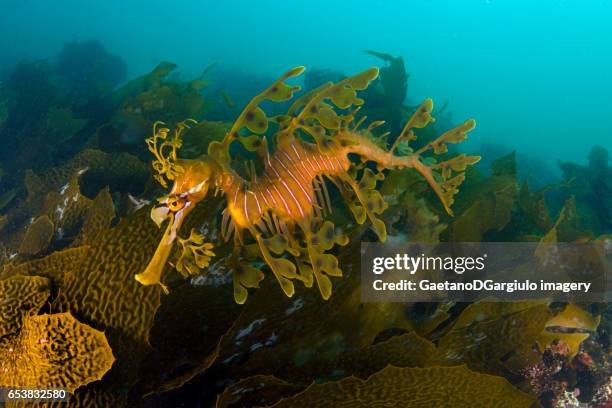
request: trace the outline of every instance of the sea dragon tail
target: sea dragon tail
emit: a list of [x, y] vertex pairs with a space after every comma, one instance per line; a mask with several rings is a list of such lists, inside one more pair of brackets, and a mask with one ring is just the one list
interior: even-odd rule
[[464, 180], [467, 166], [475, 164], [480, 160], [480, 156], [471, 156], [460, 154], [444, 161], [427, 163], [423, 158], [423, 154], [431, 150], [436, 156], [448, 152], [447, 144], [454, 144], [464, 141], [467, 137], [468, 132], [475, 128], [476, 122], [472, 119], [467, 120], [462, 124], [446, 132], [417, 150], [406, 155], [397, 155], [399, 148], [416, 139], [413, 129], [423, 128], [435, 120], [431, 114], [433, 103], [431, 99], [426, 99], [419, 107], [405, 125], [403, 129], [389, 150], [383, 148], [369, 137], [361, 132], [353, 131], [347, 131], [340, 134], [340, 139], [344, 139], [348, 152], [357, 154], [367, 161], [372, 161], [377, 163], [379, 170], [398, 168], [413, 168], [423, 176], [439, 198], [445, 210], [449, 215], [453, 215], [451, 208], [456, 194], [460, 185]]

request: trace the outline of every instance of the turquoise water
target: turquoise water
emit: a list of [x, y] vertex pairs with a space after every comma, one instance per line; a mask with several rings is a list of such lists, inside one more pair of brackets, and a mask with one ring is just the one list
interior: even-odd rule
[[30, 1], [5, 2], [4, 12], [0, 15], [0, 71], [8, 71], [16, 62], [47, 58], [56, 54], [66, 41], [95, 39], [126, 61], [129, 79], [148, 72], [161, 60], [175, 61], [185, 76], [195, 76], [207, 65], [216, 62], [225, 67], [238, 67], [245, 72], [273, 77], [296, 65], [333, 69], [349, 74], [380, 64], [379, 60], [364, 53], [367, 48], [404, 57], [409, 76], [407, 105], [415, 105], [426, 97], [433, 97], [439, 106], [447, 101], [454, 121], [474, 117], [480, 126], [472, 133], [471, 150], [478, 150], [482, 142], [501, 145], [503, 150], [517, 149], [521, 154], [541, 159], [555, 172], [557, 160], [584, 162], [592, 145], [612, 146], [612, 53], [611, 2], [601, 1], [514, 0], [424, 1], [323, 1], [297, 2], [263, 1], [60, 1]]

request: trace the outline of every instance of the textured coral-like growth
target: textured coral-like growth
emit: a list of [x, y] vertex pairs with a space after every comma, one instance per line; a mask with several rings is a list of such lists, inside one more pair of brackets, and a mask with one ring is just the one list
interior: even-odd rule
[[5, 277], [11, 276], [19, 274], [34, 276], [41, 276], [50, 279], [54, 285], [61, 287], [63, 283], [65, 274], [70, 273], [78, 267], [87, 253], [88, 247], [78, 247], [66, 249], [62, 251], [55, 252], [41, 259], [31, 260], [20, 264], [16, 266], [8, 265], [0, 272], [0, 276]]
[[[134, 382], [140, 360], [148, 350], [148, 333], [153, 323], [153, 319], [159, 304], [159, 291], [156, 287], [143, 290], [133, 278], [133, 274], [140, 270], [146, 262], [149, 255], [151, 242], [156, 239], [157, 231], [155, 227], [145, 222], [144, 213], [140, 212], [128, 220], [123, 220], [117, 226], [102, 233], [85, 250], [78, 263], [66, 265], [62, 286], [53, 305], [53, 310], [72, 312], [85, 322], [104, 328], [121, 364], [115, 368], [124, 384]], [[69, 262], [72, 258], [68, 256], [63, 259], [57, 259], [58, 262]]]
[[23, 320], [26, 316], [34, 314], [41, 308], [50, 295], [50, 281], [44, 277], [15, 275], [0, 281], [0, 292], [2, 299], [0, 302], [0, 338], [8, 334], [18, 331], [23, 324]]
[[379, 406], [426, 408], [438, 406], [455, 407], [531, 407], [535, 399], [519, 391], [503, 378], [477, 373], [469, 370], [466, 366], [419, 368], [401, 368], [389, 366], [364, 381], [351, 376], [338, 382], [312, 385], [303, 392], [293, 397], [285, 399], [274, 405], [275, 408], [289, 407], [293, 408], [306, 407], [355, 408]]
[[109, 198], [103, 191], [99, 196], [104, 210], [100, 213], [106, 221], [89, 224], [97, 226], [90, 230], [91, 234], [83, 235], [90, 245], [66, 249], [37, 260], [31, 260], [15, 266], [7, 265], [2, 273], [9, 277], [16, 274], [47, 276], [58, 287], [58, 293], [49, 307], [52, 312], [72, 312], [82, 322], [103, 330], [113, 348], [117, 361], [109, 374], [97, 385], [98, 389], [95, 399], [114, 393], [121, 389], [121, 394], [136, 382], [139, 366], [142, 359], [150, 350], [148, 343], [149, 334], [159, 302], [159, 288], [143, 288], [133, 278], [133, 274], [145, 265], [159, 233], [155, 226], [145, 221], [146, 213], [142, 211], [119, 223], [116, 227], [95, 233], [95, 238], [93, 232], [103, 228], [110, 214]]
[[113, 354], [104, 334], [78, 321], [69, 313], [35, 316], [26, 318], [21, 332], [17, 335], [3, 338], [0, 343], [0, 385], [7, 387], [33, 387], [63, 388], [72, 393], [79, 387], [102, 378], [114, 362]]

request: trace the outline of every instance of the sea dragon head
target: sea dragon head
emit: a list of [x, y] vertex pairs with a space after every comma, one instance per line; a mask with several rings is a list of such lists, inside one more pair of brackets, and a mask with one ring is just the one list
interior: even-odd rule
[[[161, 282], [161, 276], [164, 266], [169, 258], [173, 243], [177, 240], [178, 232], [186, 217], [192, 210], [198, 202], [206, 197], [218, 166], [215, 161], [207, 156], [194, 160], [178, 160], [175, 153], [181, 146], [181, 137], [184, 130], [188, 128], [195, 120], [188, 120], [177, 124], [172, 138], [168, 137], [170, 131], [160, 121], [154, 124], [152, 137], [146, 140], [149, 149], [154, 155], [153, 167], [157, 172], [156, 178], [162, 186], [167, 187], [167, 180], [174, 181], [170, 193], [158, 199], [156, 204], [151, 210], [151, 218], [159, 228], [164, 222], [168, 221], [166, 229], [151, 260], [145, 270], [134, 276], [136, 280], [144, 285], [152, 285], [159, 284], [167, 292], [166, 288]], [[213, 254], [210, 250], [210, 244], [203, 243], [203, 237], [193, 232], [188, 239], [178, 239], [183, 248], [181, 259], [189, 254], [195, 258], [195, 262], [200, 266], [208, 261]], [[191, 272], [186, 264], [181, 261], [181, 266], [185, 265], [186, 271]]]

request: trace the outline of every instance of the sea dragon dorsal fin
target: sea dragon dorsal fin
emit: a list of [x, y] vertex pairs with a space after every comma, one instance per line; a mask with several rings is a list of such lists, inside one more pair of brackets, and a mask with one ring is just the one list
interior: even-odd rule
[[327, 150], [332, 142], [329, 138], [331, 132], [338, 130], [346, 120], [335, 111], [334, 107], [341, 109], [347, 109], [353, 106], [360, 106], [364, 103], [363, 99], [357, 97], [357, 91], [366, 89], [372, 80], [376, 79], [379, 72], [378, 68], [373, 67], [356, 75], [344, 79], [334, 84], [328, 83], [323, 85], [312, 92], [299, 99], [290, 107], [289, 112], [294, 113], [304, 104], [298, 114], [292, 120], [287, 130], [287, 134], [296, 129], [301, 129], [308, 133], [317, 143], [318, 147], [323, 151]]
[[[282, 102], [292, 99], [295, 92], [299, 91], [301, 87], [297, 85], [289, 85], [284, 82], [288, 79], [300, 75], [304, 70], [304, 66], [298, 66], [288, 71], [262, 92], [253, 98], [242, 111], [222, 141], [218, 142], [211, 142], [208, 149], [208, 154], [216, 158], [224, 166], [230, 169], [230, 159], [229, 149], [233, 141], [238, 141], [248, 150], [254, 152], [258, 150], [262, 145], [262, 139], [265, 135], [271, 121], [278, 122], [278, 121], [268, 117], [262, 108], [259, 106], [262, 101], [269, 100], [275, 102]], [[244, 128], [252, 134], [248, 135], [242, 135], [240, 131]]]

